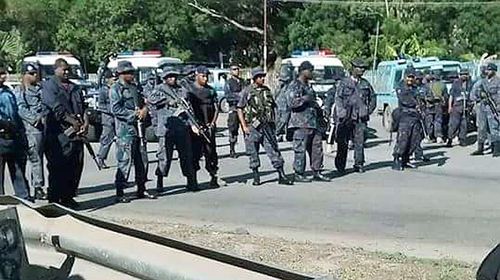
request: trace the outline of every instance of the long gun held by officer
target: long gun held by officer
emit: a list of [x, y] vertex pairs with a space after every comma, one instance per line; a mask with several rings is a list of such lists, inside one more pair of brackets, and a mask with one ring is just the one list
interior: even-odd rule
[[500, 114], [498, 111], [498, 107], [497, 109], [496, 104], [492, 98], [490, 93], [484, 88], [484, 84], [481, 84], [482, 91], [484, 94], [485, 98], [483, 99], [488, 107], [490, 108], [496, 121], [499, 122], [500, 122]]
[[[141, 110], [144, 108], [145, 104], [144, 100], [141, 97], [134, 86], [130, 88], [133, 98], [136, 109], [137, 110]], [[144, 136], [144, 123], [142, 119], [138, 117], [137, 124], [137, 130], [138, 136], [140, 140], [141, 145], [143, 145], [147, 149], [147, 145], [146, 140]]]
[[[100, 170], [103, 169], [102, 168], [97, 158], [96, 154], [87, 138], [83, 135], [78, 135], [78, 131], [75, 130], [73, 126], [71, 126], [65, 130], [64, 134], [71, 139], [77, 140], [82, 142], [91, 156], [99, 171]], [[79, 114], [73, 117], [83, 126], [84, 122]]]

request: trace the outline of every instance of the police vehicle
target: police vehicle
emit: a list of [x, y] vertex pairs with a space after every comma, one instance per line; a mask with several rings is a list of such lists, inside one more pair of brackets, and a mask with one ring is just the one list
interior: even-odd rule
[[331, 87], [335, 85], [336, 80], [340, 79], [346, 75], [344, 66], [342, 62], [331, 50], [325, 49], [321, 50], [315, 50], [303, 51], [299, 50], [292, 52], [291, 58], [282, 59], [282, 65], [290, 63], [292, 64], [295, 70], [295, 77], [301, 63], [308, 60], [314, 66], [313, 79], [311, 82], [313, 89], [318, 95], [320, 103], [324, 99], [324, 95]]
[[446, 85], [449, 91], [451, 87], [452, 81], [451, 77], [458, 75], [460, 68], [460, 61], [442, 60], [436, 57], [423, 57], [425, 58], [404, 59], [380, 62], [376, 70], [368, 80], [372, 83], [377, 97], [377, 112], [383, 115], [383, 126], [388, 130], [390, 129], [392, 121], [392, 112], [398, 105], [398, 101], [395, 89], [402, 81], [406, 70], [410, 65], [415, 69], [424, 73], [428, 73], [436, 71], [441, 72], [442, 80]]

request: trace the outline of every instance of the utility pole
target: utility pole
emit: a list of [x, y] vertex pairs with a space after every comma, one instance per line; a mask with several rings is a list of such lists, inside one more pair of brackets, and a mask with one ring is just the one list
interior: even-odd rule
[[264, 71], [267, 72], [267, 0], [263, 0], [264, 2], [264, 18], [263, 35], [264, 39], [263, 40], [263, 53], [264, 67]]

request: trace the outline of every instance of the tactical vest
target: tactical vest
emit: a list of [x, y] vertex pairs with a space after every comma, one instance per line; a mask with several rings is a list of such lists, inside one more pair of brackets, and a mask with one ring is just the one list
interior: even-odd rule
[[272, 123], [275, 121], [274, 114], [274, 110], [275, 104], [274, 99], [271, 92], [269, 88], [265, 87], [259, 87], [251, 86], [251, 88], [248, 97], [248, 101], [247, 105], [244, 110], [245, 119], [247, 123], [251, 123], [257, 120], [261, 122]]

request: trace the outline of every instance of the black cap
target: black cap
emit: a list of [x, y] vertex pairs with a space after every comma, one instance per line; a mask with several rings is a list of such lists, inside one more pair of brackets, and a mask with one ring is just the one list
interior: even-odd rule
[[[411, 69], [407, 69], [405, 73], [405, 76], [408, 77], [412, 76], [413, 77], [417, 77], [417, 74], [414, 68], [409, 68]], [[356, 67], [358, 67], [357, 65]]]
[[194, 73], [196, 69], [195, 66], [191, 65], [187, 65], [183, 67], [182, 72], [181, 70], [182, 75], [189, 75]]
[[486, 67], [486, 70], [495, 71], [499, 70], [498, 69], [497, 65], [493, 63], [488, 63]]
[[104, 69], [103, 76], [106, 79], [108, 79], [112, 78], [116, 75], [113, 75], [113, 73], [110, 69], [106, 69], [105, 71]]
[[253, 69], [252, 69], [251, 73], [252, 75], [252, 79], [254, 79], [258, 77], [259, 76], [266, 76], [266, 73], [262, 67], [257, 67]]
[[21, 70], [22, 74], [31, 73], [38, 73], [39, 71], [39, 67], [38, 63], [28, 62], [30, 63], [23, 64]]
[[310, 70], [310, 71], [314, 70], [314, 67], [311, 62], [307, 61], [303, 61], [299, 66], [298, 71], [301, 72], [305, 70]]
[[210, 73], [209, 69], [205, 66], [202, 65], [197, 67], [195, 72], [197, 73], [195, 74], [206, 74], [206, 75], [210, 74]]
[[351, 63], [352, 66], [354, 67], [366, 69], [369, 66], [364, 62], [365, 61], [359, 58], [355, 58], [357, 59], [354, 59]]
[[118, 64], [116, 72], [119, 74], [134, 72], [135, 72], [136, 69], [135, 69], [130, 61], [124, 60], [123, 61], [119, 61]]

